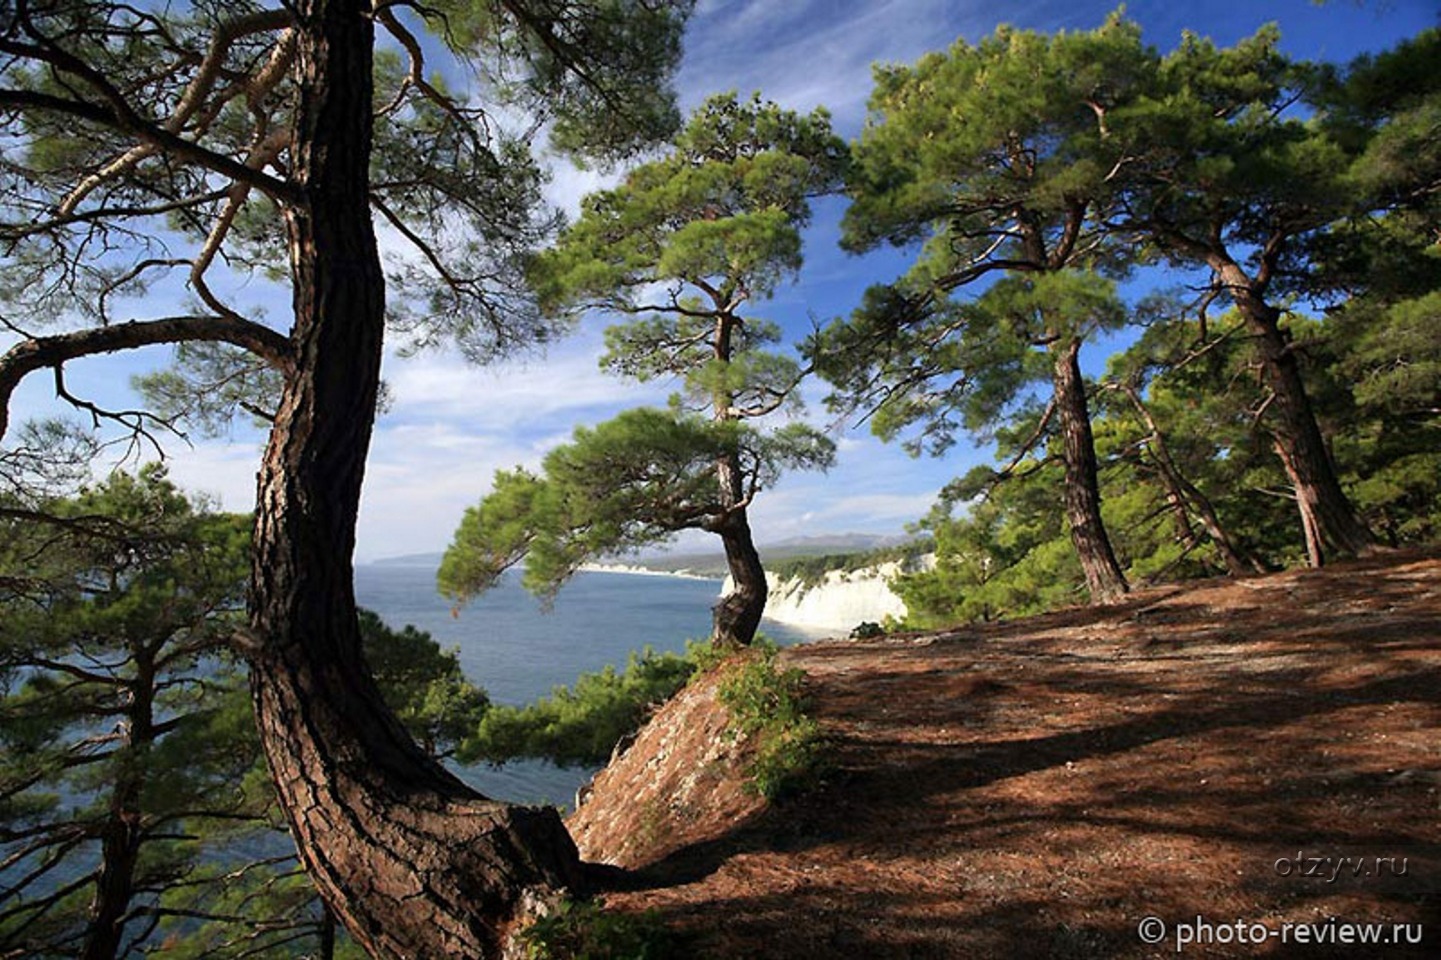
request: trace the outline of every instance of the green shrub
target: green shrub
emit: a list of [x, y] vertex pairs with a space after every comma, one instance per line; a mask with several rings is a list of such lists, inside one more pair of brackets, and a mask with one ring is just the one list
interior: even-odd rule
[[717, 694], [731, 715], [730, 736], [754, 740], [754, 751], [746, 772], [749, 789], [772, 800], [804, 788], [818, 778], [824, 757], [819, 726], [805, 714], [801, 689], [803, 673], [797, 669], [779, 670], [774, 662], [779, 648], [760, 634], [746, 650], [716, 649], [706, 642], [688, 643], [685, 654], [657, 654], [648, 648], [640, 655], [632, 654], [624, 672], [609, 666], [600, 672], [581, 675], [572, 687], [556, 687], [551, 694], [523, 707], [491, 706], [473, 735], [465, 740], [456, 756], [464, 762], [502, 763], [522, 757], [544, 758], [563, 766], [600, 765], [608, 760], [616, 744], [635, 733], [656, 704], [668, 700], [695, 675], [723, 670]]
[[632, 652], [624, 672], [609, 666], [597, 673], [582, 674], [572, 687], [555, 687], [551, 695], [524, 706], [491, 706], [473, 735], [465, 740], [456, 756], [464, 762], [486, 761], [497, 764], [522, 757], [546, 758], [562, 766], [581, 766], [605, 763], [616, 744], [639, 729], [652, 705], [667, 700], [679, 690], [697, 669], [691, 655], [657, 654], [648, 647], [639, 657]]
[[854, 639], [871, 639], [885, 636], [887, 631], [881, 624], [873, 621], [863, 621], [850, 631], [849, 638]]
[[673, 937], [653, 910], [640, 914], [630, 914], [607, 911], [600, 900], [582, 901], [563, 901], [552, 913], [535, 921], [518, 935], [530, 960], [659, 960], [679, 956]]
[[756, 746], [747, 771], [749, 789], [771, 800], [802, 791], [815, 783], [823, 771], [825, 752], [819, 725], [805, 713], [805, 702], [802, 691], [804, 675], [798, 668], [779, 669], [775, 663], [776, 649], [772, 646], [755, 648], [749, 657], [726, 667], [728, 672], [718, 686], [718, 697], [731, 714], [731, 732], [734, 736], [751, 738]]

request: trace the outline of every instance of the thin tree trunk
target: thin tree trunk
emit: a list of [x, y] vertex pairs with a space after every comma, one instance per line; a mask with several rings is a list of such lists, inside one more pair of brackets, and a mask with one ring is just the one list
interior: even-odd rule
[[1273, 436], [1273, 446], [1296, 493], [1308, 562], [1310, 567], [1322, 567], [1325, 559], [1325, 538], [1316, 513], [1301, 500], [1301, 490], [1304, 482], [1293, 456], [1293, 451], [1280, 441], [1278, 437]]
[[1173, 459], [1163, 434], [1134, 386], [1126, 385], [1117, 388], [1125, 394], [1149, 431], [1147, 441], [1152, 451], [1152, 458], [1167, 490], [1168, 500], [1181, 511], [1177, 524], [1184, 523], [1185, 532], [1191, 537], [1195, 535], [1189, 524], [1190, 512], [1194, 511], [1205, 533], [1217, 550], [1230, 575], [1237, 576], [1250, 572], [1265, 573], [1265, 566], [1253, 553], [1240, 546], [1224, 527], [1210, 499], [1183, 475]]
[[1072, 542], [1082, 567], [1092, 602], [1112, 603], [1128, 592], [1129, 586], [1116, 558], [1102, 519], [1097, 463], [1084, 382], [1079, 364], [1080, 338], [1062, 338], [1051, 344], [1054, 366], [1053, 385], [1062, 438], [1065, 476], [1064, 499]]
[[362, 659], [351, 562], [362, 477], [377, 397], [384, 310], [383, 279], [369, 215], [367, 171], [371, 133], [371, 4], [366, 0], [311, 0], [298, 6], [298, 67], [303, 79], [291, 163], [309, 202], [286, 213], [293, 270], [295, 371], [289, 373], [259, 478], [250, 601], [252, 692], [260, 735], [300, 856], [327, 904], [361, 947], [377, 957], [496, 957], [519, 919], [581, 880], [577, 851], [554, 809], [507, 807], [477, 795], [421, 750], [386, 707]]
[[1294, 486], [1311, 564], [1320, 567], [1327, 549], [1354, 555], [1365, 555], [1380, 549], [1380, 544], [1359, 517], [1340, 484], [1309, 399], [1297, 358], [1280, 326], [1280, 312], [1255, 292], [1248, 276], [1233, 260], [1214, 260], [1212, 266], [1230, 293], [1256, 345], [1264, 379], [1273, 396], [1270, 407], [1274, 419], [1270, 427], [1277, 451]]
[[[730, 589], [713, 608], [712, 645], [716, 647], [742, 647], [751, 645], [759, 628], [768, 595], [768, 585], [762, 562], [754, 544], [746, 510], [747, 498], [739, 451], [732, 449], [718, 459], [716, 464], [721, 512], [711, 529], [721, 537], [728, 565]], [[734, 333], [741, 323], [724, 305], [725, 297], [716, 297], [717, 312], [711, 343], [715, 360], [724, 366], [731, 363]], [[722, 385], [713, 398], [713, 420], [722, 423], [736, 419], [734, 391]]]
[[125, 743], [119, 750], [107, 817], [101, 832], [101, 862], [85, 940], [80, 953], [81, 960], [113, 960], [120, 955], [126, 921], [135, 891], [135, 877], [142, 841], [142, 795], [145, 787], [149, 752], [155, 738], [153, 710], [155, 678], [154, 655], [142, 647], [134, 650], [135, 674], [125, 718], [128, 729]]

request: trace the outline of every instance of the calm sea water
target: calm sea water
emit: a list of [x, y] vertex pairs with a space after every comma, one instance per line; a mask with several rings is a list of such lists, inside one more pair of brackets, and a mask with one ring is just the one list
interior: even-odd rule
[[[496, 588], [453, 615], [450, 603], [435, 592], [433, 565], [390, 563], [356, 566], [357, 603], [376, 612], [393, 628], [410, 624], [427, 632], [444, 647], [458, 647], [460, 664], [471, 681], [486, 689], [493, 702], [519, 705], [548, 693], [557, 685], [570, 685], [580, 673], [596, 671], [611, 663], [623, 668], [629, 654], [649, 646], [659, 652], [683, 650], [686, 640], [707, 637], [710, 627], [710, 609], [718, 596], [721, 581], [602, 572], [580, 572], [563, 587], [549, 612], [519, 586], [519, 577], [507, 573]], [[497, 768], [487, 765], [455, 768], [462, 777], [487, 796], [510, 802], [572, 805], [575, 791], [593, 775], [594, 768], [562, 769], [543, 761], [520, 761]], [[806, 639], [808, 635], [768, 621], [761, 630], [778, 643], [787, 644]]]
[[[459, 660], [470, 680], [485, 688], [494, 702], [520, 705], [550, 692], [554, 686], [572, 684], [579, 673], [598, 671], [608, 664], [624, 665], [630, 653], [649, 646], [658, 651], [681, 651], [687, 639], [704, 638], [710, 631], [710, 608], [719, 594], [720, 581], [609, 573], [579, 573], [563, 588], [549, 613], [519, 586], [518, 577], [507, 575], [497, 587], [453, 617], [449, 603], [435, 592], [433, 564], [384, 563], [356, 567], [357, 600], [396, 628], [409, 624], [427, 632], [444, 647], [459, 647]], [[454, 768], [459, 775], [487, 796], [508, 802], [550, 804], [570, 808], [577, 789], [594, 775], [594, 768], [562, 769], [541, 761], [520, 761], [497, 768], [486, 765]], [[245, 858], [282, 855], [292, 850], [285, 835], [266, 831], [234, 842], [224, 855]], [[80, 848], [72, 853], [74, 863], [57, 868], [49, 882], [57, 884], [72, 880], [94, 866], [95, 848]], [[768, 622], [762, 628], [776, 642], [786, 644], [806, 639], [806, 635]], [[0, 880], [12, 879], [35, 861], [26, 860], [0, 870]]]

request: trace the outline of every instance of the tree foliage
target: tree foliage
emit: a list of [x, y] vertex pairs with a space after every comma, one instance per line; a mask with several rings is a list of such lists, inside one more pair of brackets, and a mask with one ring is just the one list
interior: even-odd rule
[[0, 834], [4, 851], [0, 935], [7, 948], [39, 956], [119, 957], [148, 944], [170, 914], [170, 891], [187, 879], [196, 864], [198, 835], [259, 814], [270, 794], [253, 774], [259, 758], [242, 677], [227, 643], [240, 621], [248, 540], [245, 519], [199, 511], [153, 466], [136, 477], [119, 474], [73, 499], [47, 505], [45, 511], [5, 511], [0, 629], [0, 731], [5, 747], [0, 767]]
[[912, 291], [958, 288], [985, 274], [1020, 269], [1055, 269], [1074, 262], [1105, 263], [1094, 222], [1110, 209], [1117, 152], [1109, 145], [1108, 112], [1134, 95], [1155, 55], [1141, 44], [1139, 26], [1114, 14], [1095, 31], [1045, 34], [1004, 26], [974, 45], [960, 39], [946, 51], [927, 54], [912, 66], [888, 65], [876, 67], [868, 121], [856, 148], [856, 172], [842, 240], [850, 249], [865, 250], [883, 242], [901, 245], [924, 240], [923, 252], [907, 276]]
[[[1257, 417], [1266, 402], [1240, 318], [1231, 312], [1206, 320], [1161, 312], [1142, 337], [1112, 359], [1100, 389], [1095, 427], [1108, 524], [1133, 576], [1142, 583], [1260, 571], [1305, 563], [1304, 545], [1294, 536], [1294, 492]], [[1013, 481], [995, 486], [986, 466], [947, 490], [948, 498], [922, 523], [937, 539], [935, 568], [906, 574], [895, 582], [914, 627], [1023, 615], [1074, 602], [1081, 588], [1081, 573], [1067, 558], [1059, 514], [1046, 492], [1048, 467], [1032, 459], [1019, 463]], [[1364, 388], [1371, 361], [1370, 335], [1387, 336], [1387, 330], [1363, 325], [1348, 310], [1332, 317], [1291, 321], [1321, 425], [1335, 456], [1338, 473], [1364, 519], [1394, 546], [1435, 544], [1438, 532], [1436, 416], [1419, 416], [1407, 393], [1377, 394]], [[1390, 333], [1404, 347], [1408, 328]]]
[[1209, 302], [1231, 303], [1243, 320], [1269, 398], [1261, 422], [1292, 485], [1309, 563], [1319, 565], [1329, 553], [1356, 554], [1375, 550], [1377, 542], [1343, 489], [1328, 451], [1279, 298], [1309, 286], [1314, 264], [1306, 257], [1310, 239], [1375, 202], [1350, 174], [1364, 140], [1336, 134], [1335, 128], [1294, 108], [1306, 95], [1315, 70], [1280, 53], [1278, 31], [1272, 25], [1224, 49], [1192, 32], [1158, 63], [1147, 87], [1113, 116], [1112, 128], [1126, 155], [1118, 210], [1110, 227], [1135, 237], [1171, 261], [1210, 272]]
[[545, 311], [562, 316], [588, 309], [634, 319], [608, 328], [602, 367], [640, 381], [675, 377], [682, 386], [668, 410], [636, 409], [592, 429], [578, 429], [573, 442], [547, 455], [540, 477], [522, 470], [497, 473], [492, 493], [466, 514], [439, 574], [442, 591], [463, 600], [490, 586], [501, 571], [526, 557], [526, 586], [547, 597], [585, 560], [661, 542], [682, 529], [705, 529], [722, 537], [736, 590], [715, 609], [715, 642], [749, 644], [764, 608], [765, 582], [745, 512], [759, 491], [776, 481], [780, 469], [825, 467], [834, 447], [822, 434], [797, 421], [762, 432], [749, 422], [786, 409], [797, 410], [801, 369], [792, 357], [770, 350], [780, 336], [776, 325], [750, 314], [747, 304], [767, 298], [800, 267], [800, 233], [810, 216], [809, 200], [836, 187], [847, 157], [823, 110], [804, 117], [754, 98], [744, 103], [731, 94], [710, 98], [696, 111], [666, 156], [632, 170], [620, 187], [586, 197], [580, 219], [562, 234], [557, 245], [534, 259], [531, 272]]
[[597, 558], [664, 542], [683, 529], [708, 529], [727, 512], [717, 478], [717, 462], [724, 456], [735, 455], [748, 497], [773, 483], [785, 469], [813, 468], [830, 462], [830, 443], [803, 428], [761, 433], [735, 421], [717, 422], [668, 410], [636, 408], [591, 428], [577, 427], [571, 442], [554, 449], [543, 460], [540, 475], [521, 469], [497, 472], [492, 493], [465, 513], [437, 574], [442, 592], [462, 603], [493, 587], [502, 572], [523, 561], [525, 587], [540, 596], [550, 598], [581, 565]]
[[[6, 905], [0, 913], [0, 943], [33, 956], [125, 956], [156, 949], [187, 956], [228, 956], [319, 943], [332, 925], [296, 861], [260, 752], [242, 664], [230, 641], [242, 624], [249, 535], [249, 518], [216, 513], [180, 492], [154, 464], [134, 476], [118, 473], [76, 497], [2, 511], [6, 544], [0, 560], [0, 735], [6, 746], [0, 770], [0, 884]], [[465, 681], [455, 657], [416, 629], [391, 630], [372, 613], [362, 612], [365, 648], [390, 706], [429, 750], [448, 750], [475, 730], [487, 705], [485, 695]]]
[[411, 734], [429, 754], [439, 757], [450, 755], [481, 721], [490, 707], [487, 694], [467, 680], [460, 666], [457, 649], [443, 650], [429, 634], [408, 624], [398, 630], [389, 627], [375, 612], [361, 609], [360, 620], [365, 656], [388, 703]]
[[[534, 132], [549, 127], [559, 148], [609, 162], [644, 149], [675, 120], [669, 82], [691, 0], [583, 0], [559, 5], [533, 0], [377, 6], [363, 0], [159, 6], [44, 0], [6, 6], [0, 21], [0, 117], [6, 160], [0, 167], [0, 320], [16, 339], [0, 357], [0, 433], [7, 431], [14, 388], [32, 372], [51, 371], [63, 400], [147, 443], [172, 422], [170, 383], [155, 411], [106, 410], [65, 378], [66, 366], [79, 358], [156, 345], [211, 344], [228, 349], [199, 355], [207, 386], [224, 377], [227, 358], [255, 357], [278, 374], [279, 394], [252, 406], [273, 423], [259, 478], [244, 648], [260, 737], [301, 856], [332, 910], [366, 950], [399, 954], [476, 956], [497, 951], [514, 915], [564, 891], [580, 874], [573, 847], [555, 814], [506, 808], [475, 794], [407, 737], [365, 666], [352, 586], [351, 553], [387, 326], [412, 348], [449, 341], [477, 359], [543, 339], [556, 330], [524, 290], [525, 257], [555, 223], [537, 204], [541, 179], [529, 152]], [[292, 316], [267, 318], [246, 288], [251, 279], [280, 282]], [[377, 223], [398, 253], [382, 265]], [[430, 879], [422, 892], [409, 889], [419, 864]]]
[[583, 673], [571, 687], [555, 687], [551, 694], [523, 707], [493, 706], [462, 744], [457, 756], [469, 762], [483, 761], [497, 764], [521, 757], [541, 757], [562, 766], [598, 766], [608, 761], [616, 747], [640, 727], [652, 707], [675, 694], [698, 668], [696, 655], [656, 654], [648, 648], [639, 655], [632, 653], [624, 671], [609, 666], [597, 673]]
[[[813, 339], [809, 348], [834, 386], [833, 405], [866, 413], [879, 436], [905, 439], [912, 452], [944, 452], [961, 434], [996, 442], [1003, 468], [979, 471], [949, 488], [930, 524], [942, 543], [938, 570], [901, 581], [911, 607], [923, 619], [1030, 611], [1072, 595], [1074, 572], [1052, 563], [1026, 494], [993, 486], [1003, 476], [1032, 487], [1066, 459], [1052, 402], [1028, 383], [1025, 353], [984, 320], [1014, 275], [1033, 282], [1070, 249], [1093, 287], [1103, 276], [1176, 267], [1212, 278], [1196, 302], [1144, 301], [1131, 310], [1144, 335], [1088, 393], [1101, 519], [1128, 574], [1143, 579], [1253, 570], [1375, 548], [1374, 529], [1390, 544], [1427, 539], [1432, 511], [1424, 448], [1435, 425], [1434, 292], [1438, 287], [1435, 201], [1437, 177], [1435, 30], [1343, 67], [1297, 62], [1282, 54], [1274, 26], [1224, 48], [1192, 32], [1165, 55], [1142, 45], [1137, 27], [1116, 15], [1093, 33], [1041, 35], [1005, 28], [974, 46], [962, 41], [911, 66], [879, 67], [868, 124], [857, 144], [845, 240], [853, 249], [920, 242], [920, 255], [904, 278], [869, 291], [860, 308]], [[1327, 312], [1319, 321], [1286, 310], [1287, 298], [1302, 296]], [[1070, 471], [1061, 484], [1069, 496], [1085, 472]], [[1049, 291], [1037, 301], [1058, 309], [1066, 299]], [[951, 509], [982, 493], [963, 517]]]
[[[947, 52], [928, 54], [912, 66], [877, 67], [869, 121], [857, 143], [843, 243], [855, 250], [922, 241], [916, 262], [899, 281], [868, 291], [860, 309], [812, 337], [807, 350], [835, 389], [828, 401], [838, 410], [863, 413], [883, 439], [914, 428], [911, 451], [944, 452], [963, 428], [985, 438], [1005, 419], [1027, 414], [1028, 384], [1041, 375], [1052, 382], [1052, 396], [1032, 445], [1052, 426], [1065, 438], [1058, 451], [1066, 467], [1063, 484], [1072, 539], [1094, 599], [1111, 600], [1128, 588], [1103, 521], [1079, 350], [1089, 336], [1124, 323], [1124, 315], [1102, 278], [1130, 265], [1125, 249], [1103, 228], [1115, 205], [1119, 155], [1111, 145], [1110, 112], [1133, 96], [1155, 59], [1134, 25], [1114, 15], [1096, 31], [1049, 35], [1003, 27], [974, 46], [960, 39]], [[962, 304], [952, 299], [963, 291], [973, 298]]]
[[[3, 105], [16, 146], [0, 184], [10, 216], [0, 231], [9, 248], [1, 286], [12, 322], [72, 316], [103, 323], [134, 317], [148, 291], [181, 277], [195, 293], [188, 321], [165, 340], [193, 344], [223, 342], [276, 363], [278, 342], [238, 322], [263, 320], [262, 314], [227, 295], [235, 280], [251, 275], [280, 280], [288, 270], [282, 216], [300, 197], [286, 180], [293, 122], [306, 82], [296, 73], [295, 13], [285, 7], [196, 5], [183, 12], [152, 13], [123, 4], [30, 3], [6, 22]], [[374, 76], [376, 113], [369, 186], [371, 206], [408, 249], [390, 263], [391, 322], [418, 344], [452, 338], [470, 354], [483, 357], [548, 333], [519, 279], [521, 260], [556, 224], [540, 203], [541, 174], [525, 136], [500, 118], [506, 111], [546, 118], [556, 146], [584, 158], [621, 159], [674, 127], [676, 116], [665, 74], [676, 59], [687, 3], [642, 4], [604, 0], [566, 6], [479, 1], [382, 10], [375, 22], [392, 46], [376, 56]], [[484, 100], [447, 87], [434, 70], [443, 64], [451, 71], [471, 63]], [[200, 320], [233, 323], [230, 333], [196, 325]], [[171, 254], [183, 242], [197, 251], [189, 259]]]

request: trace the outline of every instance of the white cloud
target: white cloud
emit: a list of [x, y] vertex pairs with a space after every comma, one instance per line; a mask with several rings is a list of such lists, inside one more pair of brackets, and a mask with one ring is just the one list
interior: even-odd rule
[[166, 462], [170, 478], [184, 490], [217, 499], [221, 508], [231, 512], [247, 513], [254, 509], [256, 494], [256, 480], [263, 451], [259, 442], [218, 439], [198, 443], [192, 448], [177, 445], [166, 452], [170, 454]]
[[439, 421], [429, 426], [411, 426], [378, 430], [373, 440], [359, 520], [357, 556], [361, 560], [439, 550], [445, 546], [465, 510], [489, 491], [494, 470], [535, 464], [535, 454], [505, 435], [482, 437], [458, 431], [452, 426]]
[[648, 403], [663, 403], [670, 389], [664, 385], [642, 385], [608, 375], [599, 369], [597, 361], [601, 348], [593, 337], [577, 337], [553, 346], [546, 355], [520, 358], [487, 366], [473, 365], [451, 352], [426, 353], [412, 358], [387, 357], [384, 375], [395, 401], [390, 419], [453, 417], [478, 429], [537, 430], [549, 419], [596, 411], [606, 411]]
[[385, 375], [394, 400], [391, 410], [378, 422], [370, 453], [360, 524], [358, 554], [364, 559], [443, 549], [465, 509], [490, 490], [494, 471], [522, 466], [535, 469], [545, 452], [569, 440], [575, 425], [596, 423], [632, 406], [663, 403], [669, 389], [666, 385], [641, 385], [606, 375], [596, 367], [599, 345], [591, 334], [555, 346], [549, 354], [480, 368], [449, 352], [426, 353], [414, 358], [387, 357]]
[[590, 193], [615, 187], [622, 180], [622, 171], [603, 172], [593, 168], [581, 169], [567, 159], [554, 156], [546, 156], [542, 160], [551, 174], [543, 189], [543, 195], [547, 202], [564, 212], [569, 220], [573, 220], [578, 216], [581, 200]]
[[825, 106], [835, 115], [837, 126], [849, 133], [857, 132], [870, 89], [871, 65], [876, 62], [912, 61], [924, 52], [945, 47], [960, 33], [972, 36], [989, 29], [994, 7], [977, 2], [959, 4], [942, 0], [889, 0], [877, 3], [846, 5], [821, 0], [781, 4], [768, 0], [746, 0], [734, 3], [702, 4], [688, 35], [686, 58], [677, 81], [688, 107], [708, 94], [732, 88], [744, 95], [759, 89], [768, 98], [797, 109]]

